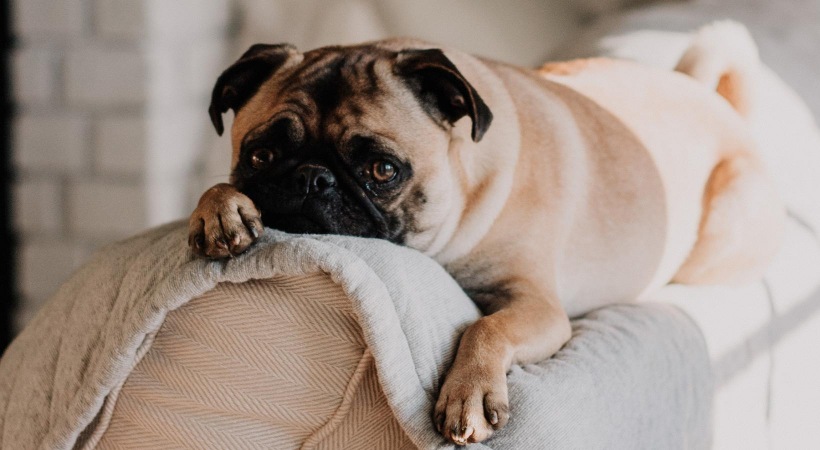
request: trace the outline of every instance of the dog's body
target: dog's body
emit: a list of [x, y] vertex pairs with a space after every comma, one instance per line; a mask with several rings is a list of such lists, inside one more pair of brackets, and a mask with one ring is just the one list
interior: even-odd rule
[[[233, 185], [218, 185], [205, 194], [191, 220], [192, 245], [202, 254], [218, 258], [243, 251], [261, 228], [258, 209], [265, 223], [290, 231], [329, 232], [386, 238], [420, 250], [441, 262], [487, 315], [466, 330], [435, 407], [434, 421], [445, 436], [457, 444], [482, 441], [507, 422], [506, 373], [511, 364], [537, 361], [553, 355], [570, 338], [569, 316], [614, 302], [631, 301], [668, 282], [715, 283], [757, 276], [776, 248], [784, 211], [760, 166], [743, 117], [711, 88], [715, 87], [742, 111], [742, 76], [730, 66], [706, 76], [697, 54], [685, 57], [680, 70], [714, 85], [708, 88], [689, 76], [612, 60], [587, 60], [547, 65], [540, 72], [508, 66], [448, 50], [445, 58], [422, 50], [432, 46], [418, 41], [390, 40], [358, 47], [322, 49], [303, 55], [277, 49], [275, 65], [248, 95], [230, 82], [230, 68], [215, 88], [212, 117], [220, 130], [220, 114], [231, 107], [237, 112], [233, 127]], [[334, 67], [345, 80], [333, 102], [326, 99], [323, 67]], [[375, 162], [356, 163], [361, 135], [379, 142], [371, 153], [390, 153]], [[272, 141], [288, 141], [288, 150], [267, 151]], [[273, 158], [289, 168], [271, 168]], [[275, 188], [265, 185], [267, 179], [277, 179]]]

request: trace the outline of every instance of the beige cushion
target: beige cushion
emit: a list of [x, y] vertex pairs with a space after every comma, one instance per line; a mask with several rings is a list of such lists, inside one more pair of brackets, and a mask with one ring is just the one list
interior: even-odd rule
[[225, 283], [171, 312], [153, 339], [153, 343], [128, 377], [117, 396], [111, 396], [101, 420], [109, 425], [98, 428], [99, 448], [313, 448], [413, 448], [391, 412], [377, 380], [373, 358], [364, 343], [360, 329], [342, 289], [324, 273], [271, 280], [250, 281], [241, 285]]

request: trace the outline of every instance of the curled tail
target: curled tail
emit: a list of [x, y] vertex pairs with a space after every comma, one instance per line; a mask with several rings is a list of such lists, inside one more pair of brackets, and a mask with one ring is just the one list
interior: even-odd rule
[[695, 34], [691, 43], [677, 64], [675, 70], [688, 75], [715, 90], [729, 102], [742, 116], [746, 116], [752, 106], [752, 86], [759, 61], [757, 46], [746, 28], [737, 22], [727, 20], [715, 22], [700, 28]]

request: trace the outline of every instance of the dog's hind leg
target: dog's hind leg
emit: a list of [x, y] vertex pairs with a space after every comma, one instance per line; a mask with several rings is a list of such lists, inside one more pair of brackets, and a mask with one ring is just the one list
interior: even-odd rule
[[761, 162], [752, 154], [743, 152], [734, 154], [722, 160], [712, 171], [703, 196], [703, 211], [697, 240], [692, 251], [673, 279], [673, 282], [688, 284], [713, 284], [749, 281], [760, 276], [779, 247], [785, 215], [783, 206], [772, 183], [764, 172]]

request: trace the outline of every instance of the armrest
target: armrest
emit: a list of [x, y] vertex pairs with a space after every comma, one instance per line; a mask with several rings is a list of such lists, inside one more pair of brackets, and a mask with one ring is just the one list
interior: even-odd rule
[[[435, 449], [446, 444], [432, 427], [430, 414], [439, 387], [464, 328], [480, 316], [476, 308], [440, 266], [420, 253], [381, 241], [332, 236], [312, 237], [291, 236], [269, 230], [247, 255], [225, 262], [195, 260], [185, 246], [185, 224], [170, 224], [101, 251], [94, 260], [66, 284], [8, 350], [0, 363], [0, 401], [4, 448], [37, 446], [68, 448], [80, 443], [105, 445], [125, 441], [155, 446], [163, 443], [210, 446], [315, 447], [351, 447], [363, 442], [386, 448], [410, 446]], [[487, 444], [490, 448], [620, 446], [633, 447], [656, 441], [662, 448], [707, 441], [711, 390], [709, 363], [699, 330], [683, 313], [669, 305], [607, 307], [575, 322], [575, 337], [556, 357], [539, 364], [513, 368], [509, 376], [513, 420]]]

